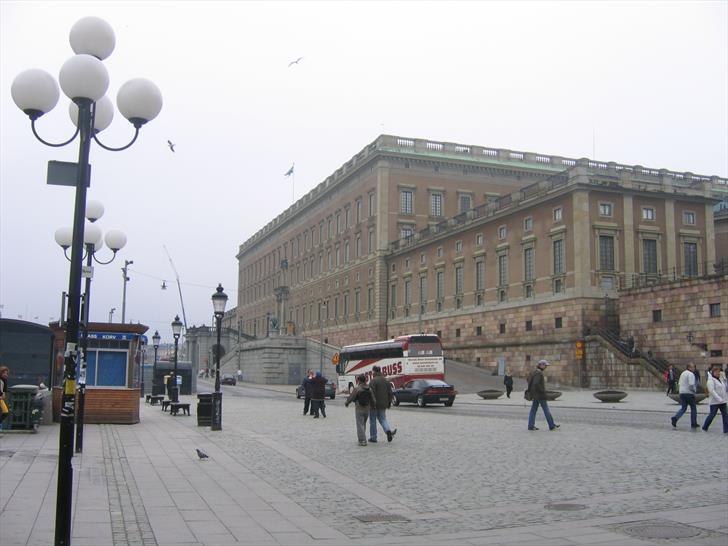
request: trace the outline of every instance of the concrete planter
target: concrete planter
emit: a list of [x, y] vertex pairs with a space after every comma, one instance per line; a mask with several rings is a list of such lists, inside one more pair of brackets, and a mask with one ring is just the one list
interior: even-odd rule
[[[701, 402], [707, 398], [707, 395], [703, 393], [697, 393], [696, 395], [695, 393], [696, 400], [696, 404], [700, 404]], [[671, 399], [677, 403], [680, 404], [679, 394], [670, 394], [669, 397]]]
[[477, 393], [480, 397], [486, 400], [492, 400], [500, 398], [504, 393], [504, 391], [496, 389], [485, 389]]
[[602, 402], [610, 403], [614, 403], [619, 402], [626, 397], [627, 397], [628, 393], [624, 391], [616, 390], [605, 390], [594, 393], [593, 396]]

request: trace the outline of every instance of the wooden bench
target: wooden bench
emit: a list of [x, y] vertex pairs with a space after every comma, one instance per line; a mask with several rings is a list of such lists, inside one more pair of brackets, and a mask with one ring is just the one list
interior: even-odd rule
[[181, 409], [184, 415], [190, 415], [190, 403], [171, 402], [170, 407], [170, 415], [178, 415], [179, 410]]
[[148, 395], [150, 405], [157, 405], [157, 403], [161, 403], [163, 401], [164, 397], [163, 395]]
[[166, 411], [169, 406], [173, 403], [172, 401], [168, 399], [169, 400], [161, 400], [162, 411]]

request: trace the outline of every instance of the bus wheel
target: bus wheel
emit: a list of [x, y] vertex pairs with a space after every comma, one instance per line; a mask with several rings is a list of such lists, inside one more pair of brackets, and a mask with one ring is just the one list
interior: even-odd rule
[[425, 407], [426, 405], [423, 395], [419, 395], [417, 398], [417, 405], [420, 407]]

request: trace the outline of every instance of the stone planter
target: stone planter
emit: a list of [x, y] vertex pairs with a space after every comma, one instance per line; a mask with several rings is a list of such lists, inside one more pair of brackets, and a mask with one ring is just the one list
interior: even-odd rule
[[486, 390], [478, 391], [477, 395], [486, 400], [492, 400], [500, 398], [504, 393], [504, 391], [496, 389], [484, 389]]
[[610, 403], [614, 403], [619, 402], [626, 397], [627, 397], [628, 393], [624, 391], [616, 390], [605, 390], [594, 393], [593, 396], [602, 402]]
[[555, 391], [547, 390], [546, 393], [546, 397], [547, 401], [553, 401], [560, 397], [563, 393], [559, 391]]
[[[707, 395], [703, 393], [697, 393], [695, 394], [696, 400], [696, 404], [700, 404], [701, 402], [707, 398]], [[680, 404], [679, 394], [670, 394], [669, 397], [671, 399], [677, 403]]]

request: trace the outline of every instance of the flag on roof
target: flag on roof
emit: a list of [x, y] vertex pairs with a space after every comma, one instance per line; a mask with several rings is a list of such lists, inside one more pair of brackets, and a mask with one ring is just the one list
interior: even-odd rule
[[284, 175], [286, 177], [291, 176], [294, 172], [294, 168], [295, 162], [290, 168]]

